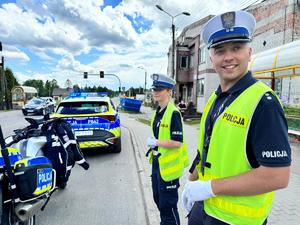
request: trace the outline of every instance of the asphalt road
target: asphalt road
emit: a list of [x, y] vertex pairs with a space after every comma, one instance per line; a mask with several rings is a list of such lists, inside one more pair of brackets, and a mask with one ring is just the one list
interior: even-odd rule
[[[76, 165], [73, 169], [66, 189], [57, 191], [52, 197], [44, 212], [37, 214], [37, 224], [42, 225], [51, 225], [55, 224], [64, 225], [139, 225], [146, 224], [145, 212], [143, 200], [139, 185], [138, 174], [131, 142], [129, 130], [122, 128], [122, 152], [118, 154], [101, 150], [92, 152], [88, 151], [85, 152], [86, 158], [90, 164], [90, 169], [87, 171]], [[20, 111], [13, 111], [9, 112], [0, 112], [0, 122], [5, 136], [12, 133], [13, 129], [20, 128], [27, 124], [24, 117]]]

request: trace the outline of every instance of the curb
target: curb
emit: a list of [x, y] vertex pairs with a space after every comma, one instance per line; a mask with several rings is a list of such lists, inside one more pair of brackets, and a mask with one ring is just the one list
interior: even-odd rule
[[139, 150], [137, 141], [134, 132], [129, 128], [123, 125], [122, 126], [122, 127], [128, 130], [133, 148], [134, 153], [135, 163], [137, 167], [137, 172], [140, 185], [139, 187], [142, 195], [142, 199], [145, 215], [146, 221], [145, 221], [147, 225], [152, 225], [157, 223], [158, 222], [154, 219], [158, 216], [156, 210], [152, 207], [154, 203], [152, 197], [153, 196], [147, 193], [152, 193], [151, 184], [149, 188], [149, 182], [147, 182], [147, 176], [148, 176], [143, 165], [142, 159], [143, 151], [141, 156], [141, 153]]

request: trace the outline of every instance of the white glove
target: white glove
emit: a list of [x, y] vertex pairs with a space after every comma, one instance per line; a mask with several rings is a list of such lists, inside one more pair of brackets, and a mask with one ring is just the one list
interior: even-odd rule
[[189, 212], [190, 212], [192, 208], [194, 203], [197, 201], [203, 201], [209, 198], [214, 197], [215, 197], [215, 195], [212, 190], [211, 183], [211, 181], [198, 181], [200, 180], [196, 181], [189, 182], [185, 185], [184, 190], [182, 194], [182, 199], [183, 207]]
[[152, 137], [148, 137], [147, 141], [147, 145], [149, 148], [154, 149], [157, 145], [157, 139], [155, 139], [155, 138], [151, 136]]

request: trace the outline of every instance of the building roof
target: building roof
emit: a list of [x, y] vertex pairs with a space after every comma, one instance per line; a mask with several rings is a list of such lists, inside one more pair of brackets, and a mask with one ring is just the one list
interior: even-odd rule
[[67, 89], [61, 88], [54, 88], [53, 93], [52, 95], [55, 96], [67, 96], [74, 90], [71, 88], [65, 88]]
[[16, 89], [20, 89], [21, 88], [22, 89], [24, 93], [38, 93], [37, 89], [33, 87], [29, 86], [15, 86], [12, 91]]

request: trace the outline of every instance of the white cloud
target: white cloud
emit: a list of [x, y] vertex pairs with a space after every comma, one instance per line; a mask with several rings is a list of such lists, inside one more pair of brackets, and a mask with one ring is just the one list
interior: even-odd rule
[[50, 18], [46, 18], [42, 23], [36, 19], [40, 19], [33, 13], [29, 11], [24, 11], [20, 8], [13, 4], [4, 4], [2, 9], [0, 7], [0, 37], [4, 44], [17, 45], [15, 46], [26, 47], [30, 49], [34, 47], [41, 48], [46, 50], [54, 48], [58, 48], [62, 49], [62, 52], [72, 52], [74, 53], [82, 51], [87, 45], [87, 40], [80, 40], [82, 34], [72, 26], [67, 26], [63, 21], [61, 22], [54, 23]]
[[41, 51], [35, 51], [34, 53], [42, 60], [46, 62], [47, 63], [55, 62], [53, 61], [56, 60], [45, 53], [46, 52]]
[[[87, 1], [77, 0], [46, 0], [42, 1], [18, 0], [16, 4], [3, 4], [0, 10], [0, 39], [3, 43], [5, 56], [10, 58], [19, 59], [22, 63], [27, 62], [23, 71], [16, 71], [20, 80], [36, 78], [51, 79], [55, 78], [64, 87], [65, 80], [70, 79], [73, 84], [88, 85], [101, 84], [116, 89], [119, 83], [111, 76], [101, 80], [100, 78], [91, 76], [89, 80], [82, 80], [82, 72], [98, 73], [99, 70], [120, 75], [122, 86], [144, 86], [144, 71], [137, 68], [140, 64], [148, 71], [148, 87], [150, 87], [150, 74], [156, 72], [167, 73], [167, 54], [171, 39], [170, 29], [171, 25], [171, 18], [166, 14], [155, 7], [157, 3], [165, 10], [174, 15], [184, 11], [190, 12], [191, 16], [181, 15], [175, 18], [174, 22], [176, 26], [178, 36], [182, 28], [210, 14], [215, 14], [239, 8], [242, 3], [256, 1], [242, 0], [229, 0], [225, 1], [219, 0], [210, 1], [196, 0], [183, 1], [171, 0], [125, 0], [119, 5], [114, 8], [107, 6], [102, 12], [99, 7], [103, 5], [104, 0], [91, 0]], [[140, 26], [138, 34], [124, 13], [136, 19], [140, 16], [153, 23], [146, 29]], [[96, 49], [102, 53], [92, 62], [84, 64], [75, 56], [88, 55], [92, 49]], [[46, 67], [33, 68], [29, 56], [21, 49], [25, 49], [37, 56], [40, 61]], [[41, 71], [42, 68], [50, 68], [47, 73]], [[139, 24], [134, 20], [135, 25]]]
[[93, 70], [90, 66], [81, 64], [79, 61], [75, 60], [73, 55], [69, 54], [67, 54], [58, 62], [57, 66], [58, 72], [59, 70], [66, 71], [70, 71], [74, 72], [79, 73], [86, 71], [89, 72]]
[[7, 59], [15, 59], [20, 61], [24, 63], [25, 62], [31, 61], [30, 60], [30, 59], [27, 54], [26, 54], [17, 48], [13, 46], [4, 46], [3, 49], [3, 56]]

